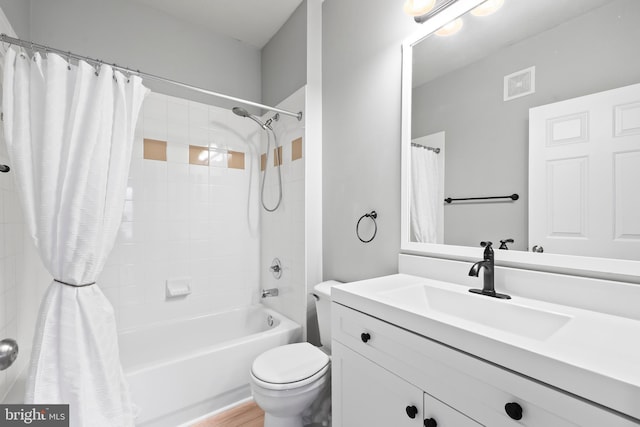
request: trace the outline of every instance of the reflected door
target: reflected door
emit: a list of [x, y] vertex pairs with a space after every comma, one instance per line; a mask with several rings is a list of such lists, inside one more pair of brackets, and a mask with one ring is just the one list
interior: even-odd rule
[[552, 253], [640, 260], [640, 83], [569, 100], [530, 109], [529, 148], [530, 161], [529, 180], [529, 247], [539, 246]]

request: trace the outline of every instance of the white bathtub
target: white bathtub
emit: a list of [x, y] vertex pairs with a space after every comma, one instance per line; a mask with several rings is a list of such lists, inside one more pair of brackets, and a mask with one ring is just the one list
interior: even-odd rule
[[131, 389], [133, 400], [140, 408], [140, 413], [136, 421], [137, 426], [154, 427], [175, 426], [250, 396], [249, 373], [252, 362], [256, 356], [270, 348], [298, 341], [301, 337], [301, 326], [279, 314], [262, 306], [252, 306], [220, 313], [133, 329], [122, 332], [119, 337], [121, 361]]

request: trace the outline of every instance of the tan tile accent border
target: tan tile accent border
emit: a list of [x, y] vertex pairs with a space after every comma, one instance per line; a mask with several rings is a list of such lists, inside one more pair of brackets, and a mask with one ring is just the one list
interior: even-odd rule
[[167, 161], [167, 142], [159, 140], [147, 139], [145, 138], [143, 141], [143, 158], [148, 160], [152, 160]]
[[189, 145], [189, 163], [195, 165], [200, 165], [209, 166], [209, 151], [208, 147]]
[[261, 159], [260, 157], [261, 163], [260, 170], [263, 171], [266, 169], [266, 163], [267, 161], [266, 154], [261, 154]]
[[229, 150], [227, 158], [228, 160], [228, 168], [237, 169], [245, 169], [245, 153], [241, 152], [233, 151]]
[[302, 158], [302, 139], [301, 137], [292, 141], [292, 145], [291, 160], [294, 161]]
[[[278, 147], [277, 149], [274, 149], [274, 163], [273, 161], [274, 166], [277, 166], [282, 165], [283, 161], [282, 147]], [[278, 162], [279, 160], [279, 164]]]

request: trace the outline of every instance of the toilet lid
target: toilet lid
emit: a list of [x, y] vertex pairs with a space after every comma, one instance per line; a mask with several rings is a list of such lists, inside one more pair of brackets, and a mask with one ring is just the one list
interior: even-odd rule
[[283, 384], [297, 382], [301, 381], [314, 375], [327, 366], [329, 362], [329, 357], [319, 349], [309, 343], [305, 342], [286, 345], [274, 348], [258, 356], [254, 361], [252, 367], [252, 372], [255, 377], [265, 382], [277, 384]]

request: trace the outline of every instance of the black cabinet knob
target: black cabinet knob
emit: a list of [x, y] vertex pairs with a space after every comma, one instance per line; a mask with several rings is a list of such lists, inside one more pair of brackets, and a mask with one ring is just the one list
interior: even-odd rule
[[437, 427], [437, 423], [435, 419], [433, 418], [429, 418], [424, 420], [424, 427]]
[[523, 412], [523, 408], [518, 403], [514, 402], [510, 402], [506, 404], [505, 405], [505, 410], [509, 417], [515, 420], [519, 420], [522, 419]]
[[368, 333], [365, 332], [361, 334], [361, 340], [365, 343], [366, 343], [371, 339], [371, 335]]
[[406, 407], [406, 412], [409, 417], [410, 418], [414, 419], [416, 416], [418, 412], [418, 410], [416, 406], [412, 405]]

